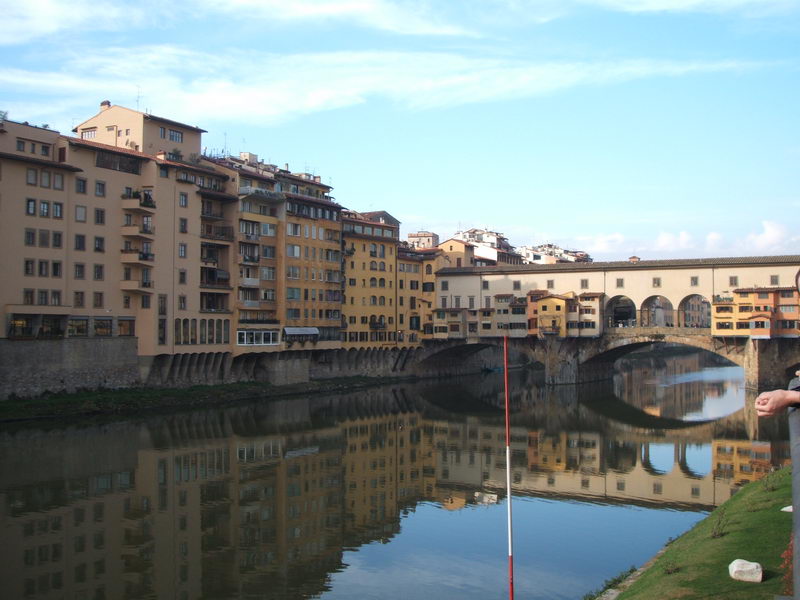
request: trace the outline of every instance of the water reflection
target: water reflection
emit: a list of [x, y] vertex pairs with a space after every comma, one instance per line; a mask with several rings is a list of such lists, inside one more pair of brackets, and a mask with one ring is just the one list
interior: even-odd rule
[[[263, 403], [96, 426], [9, 432], [0, 435], [0, 519], [4, 538], [0, 574], [10, 598], [214, 598], [407, 597], [420, 582], [446, 596], [494, 598], [475, 577], [485, 569], [497, 574], [497, 591], [502, 589], [504, 555], [501, 516], [506, 472], [500, 377], [484, 377], [394, 386], [345, 395]], [[739, 482], [751, 480], [788, 461], [788, 447], [780, 423], [762, 430], [738, 400], [723, 420], [685, 424], [680, 419], [703, 413], [703, 401], [738, 381], [691, 376], [703, 372], [702, 358], [685, 356], [676, 365], [636, 359], [624, 364], [613, 381], [578, 387], [543, 388], [535, 371], [513, 373], [512, 472], [515, 500], [522, 504], [515, 534], [522, 538], [521, 597], [576, 598], [633, 562], [642, 563], [669, 537], [691, 525], [704, 511], [730, 497]], [[609, 548], [586, 556], [576, 573], [574, 561], [585, 538], [564, 525], [585, 522]], [[433, 581], [442, 567], [460, 575]], [[418, 558], [431, 552], [426, 569]], [[614, 548], [629, 534], [625, 550]]]

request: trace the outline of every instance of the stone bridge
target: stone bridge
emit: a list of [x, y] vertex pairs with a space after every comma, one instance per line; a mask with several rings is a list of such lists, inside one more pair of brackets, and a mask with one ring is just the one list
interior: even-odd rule
[[[535, 338], [531, 337], [509, 338], [509, 352], [517, 356], [524, 356], [527, 361], [544, 365], [546, 384], [570, 384], [601, 380], [610, 377], [613, 361], [634, 350], [656, 342], [679, 344], [709, 351], [725, 358], [745, 369], [745, 387], [759, 390], [775, 387], [783, 387], [800, 366], [800, 340], [786, 338], [764, 339], [712, 337], [708, 329], [686, 328], [625, 327], [607, 330], [603, 336], [592, 338]], [[442, 366], [490, 347], [502, 348], [503, 338], [472, 338], [428, 343], [424, 348], [411, 351], [404, 364], [412, 357], [416, 369]]]

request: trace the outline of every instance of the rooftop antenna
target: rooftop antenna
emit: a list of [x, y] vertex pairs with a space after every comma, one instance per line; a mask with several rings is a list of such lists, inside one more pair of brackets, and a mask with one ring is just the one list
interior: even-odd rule
[[140, 87], [141, 86], [137, 85], [136, 105], [136, 110], [139, 111], [140, 99], [141, 98]]

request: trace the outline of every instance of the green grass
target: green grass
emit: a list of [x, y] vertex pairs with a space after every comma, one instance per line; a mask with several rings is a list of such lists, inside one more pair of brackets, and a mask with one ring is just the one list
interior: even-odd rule
[[104, 415], [130, 415], [164, 410], [171, 411], [223, 405], [251, 399], [270, 399], [321, 393], [340, 393], [362, 388], [394, 382], [397, 378], [346, 377], [279, 386], [256, 382], [238, 383], [180, 388], [135, 388], [112, 390], [90, 390], [69, 394], [46, 394], [35, 398], [23, 399], [13, 398], [0, 402], [0, 422], [21, 421], [36, 419], [65, 419]]
[[[770, 475], [766, 479], [746, 485], [741, 490], [688, 532], [670, 544], [662, 555], [629, 587], [619, 596], [618, 600], [714, 599], [770, 600], [784, 592], [784, 587], [781, 555], [789, 542], [792, 524], [792, 514], [779, 511], [782, 507], [791, 504], [791, 468], [787, 467]], [[759, 562], [764, 570], [764, 580], [758, 584], [735, 581], [728, 576], [728, 565], [736, 558]]]

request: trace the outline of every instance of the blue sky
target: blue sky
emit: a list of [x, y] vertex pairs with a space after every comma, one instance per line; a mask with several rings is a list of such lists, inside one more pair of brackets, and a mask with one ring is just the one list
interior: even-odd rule
[[203, 144], [211, 151], [250, 151], [271, 162], [321, 175], [342, 205], [357, 210], [387, 210], [403, 222], [403, 234], [420, 229], [434, 230], [446, 239], [457, 230], [478, 226], [504, 232], [514, 245], [549, 242], [590, 252], [596, 259], [693, 257], [800, 253], [800, 110], [800, 0], [272, 0], [91, 2], [84, 0], [0, 0], [5, 27], [0, 40], [0, 108], [15, 120], [48, 125], [63, 132], [97, 112], [101, 99], [206, 128]]

